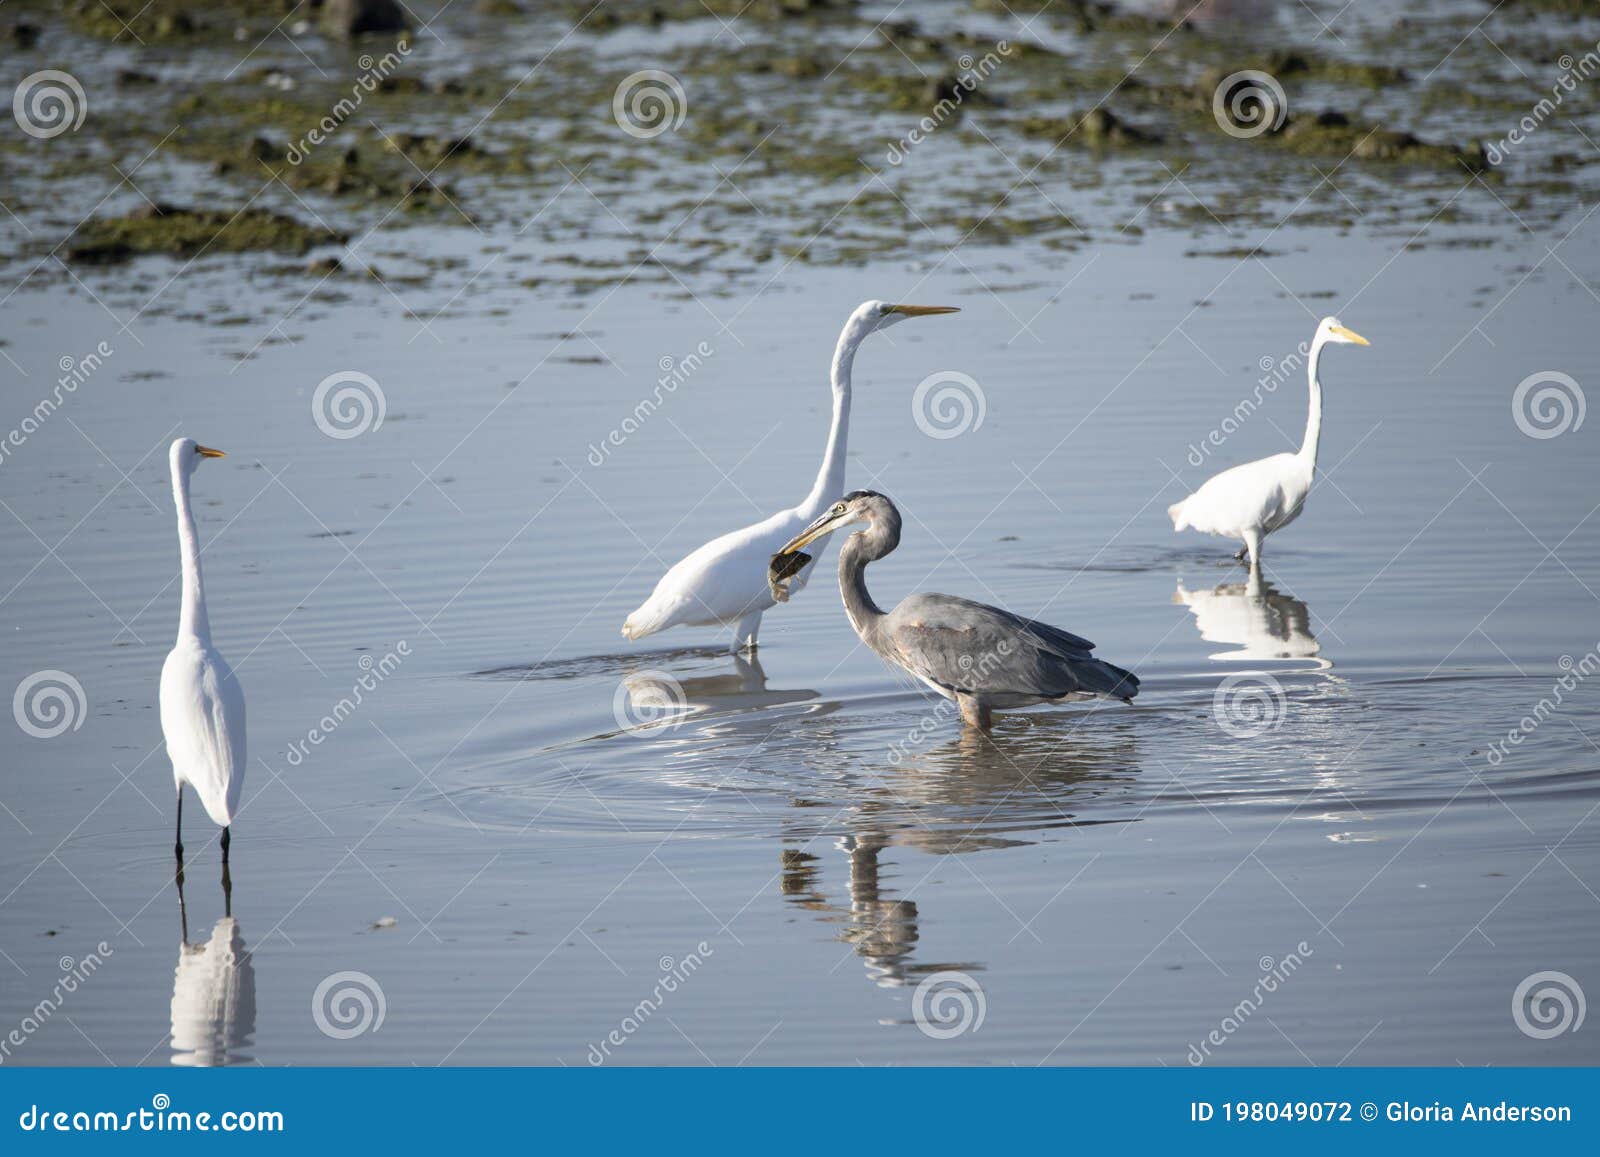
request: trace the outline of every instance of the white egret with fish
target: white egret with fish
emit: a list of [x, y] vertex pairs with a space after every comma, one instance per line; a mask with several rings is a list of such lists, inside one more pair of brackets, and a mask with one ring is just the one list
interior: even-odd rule
[[[620, 632], [631, 641], [677, 626], [731, 626], [734, 630], [730, 651], [756, 650], [762, 614], [777, 603], [768, 585], [768, 561], [783, 544], [809, 525], [843, 489], [847, 439], [852, 393], [852, 369], [856, 352], [866, 338], [906, 319], [958, 312], [955, 307], [910, 305], [867, 300], [852, 313], [838, 339], [831, 367], [833, 406], [831, 426], [816, 479], [809, 493], [795, 506], [707, 542], [670, 568], [645, 602], [628, 616]], [[811, 559], [793, 574], [789, 592], [798, 592], [809, 578]]]

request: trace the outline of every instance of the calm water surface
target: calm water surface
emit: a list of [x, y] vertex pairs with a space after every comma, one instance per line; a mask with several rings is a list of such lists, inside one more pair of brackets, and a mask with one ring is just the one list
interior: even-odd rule
[[[32, 1064], [925, 1064], [1564, 1064], [1600, 1062], [1600, 1033], [1528, 1036], [1513, 1015], [1513, 992], [1532, 974], [1555, 970], [1600, 994], [1600, 689], [1562, 675], [1600, 664], [1600, 545], [1594, 420], [1541, 439], [1520, 430], [1511, 398], [1531, 373], [1592, 374], [1600, 225], [1577, 207], [1553, 234], [1512, 231], [1494, 245], [1411, 245], [1413, 230], [1282, 229], [1267, 260], [1185, 256], [1194, 240], [1170, 232], [1093, 244], [1062, 265], [1024, 247], [844, 268], [775, 262], [742, 294], [693, 299], [660, 284], [571, 293], [494, 288], [455, 302], [460, 277], [398, 302], [365, 292], [273, 327], [284, 289], [202, 266], [183, 302], [120, 331], [115, 284], [96, 297], [63, 277], [5, 301], [5, 428], [19, 423], [71, 357], [106, 339], [114, 352], [0, 467], [0, 689], [63, 671], [84, 690], [73, 728], [43, 739], [6, 719], [0, 824], [0, 1036], [94, 952], [101, 964], [5, 1061]], [[810, 486], [828, 425], [827, 359], [844, 316], [864, 297], [962, 306], [871, 340], [857, 360], [849, 481], [891, 494], [907, 518], [901, 549], [868, 572], [880, 602], [931, 589], [993, 601], [1081, 633], [1144, 679], [1137, 704], [1013, 713], [981, 741], [859, 644], [840, 611], [830, 551], [810, 588], [764, 623], [758, 663], [728, 657], [721, 631], [680, 630], [629, 646], [617, 630], [667, 565], [707, 538], [798, 500]], [[225, 908], [212, 830], [193, 820], [183, 912], [171, 873], [172, 792], [155, 697], [179, 602], [165, 445], [181, 433], [228, 450], [194, 479], [214, 635], [248, 694], [250, 761]], [[1328, 351], [1321, 479], [1299, 524], [1267, 543], [1268, 587], [1251, 591], [1224, 542], [1172, 534], [1164, 510], [1219, 467], [1297, 445], [1306, 416], [1303, 371], [1257, 389], [1331, 311], [1373, 343]], [[369, 374], [385, 396], [384, 420], [352, 438], [328, 437], [312, 417], [316, 384], [340, 370]], [[971, 375], [983, 405], [956, 437], [928, 437], [913, 412], [915, 385], [940, 370]], [[952, 971], [968, 1021], [957, 1035], [923, 1031], [917, 986]], [[655, 411], [633, 420], [655, 379], [704, 342], [709, 351]], [[476, 243], [418, 228], [416, 245], [436, 254]], [[1522, 743], [1492, 748], [1527, 718]]]

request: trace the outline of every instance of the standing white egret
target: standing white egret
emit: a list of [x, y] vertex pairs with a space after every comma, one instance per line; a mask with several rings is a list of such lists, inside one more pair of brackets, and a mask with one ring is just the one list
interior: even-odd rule
[[182, 566], [181, 614], [177, 639], [164, 664], [160, 687], [161, 722], [177, 788], [177, 833], [174, 851], [181, 865], [183, 785], [193, 786], [211, 820], [223, 828], [221, 843], [223, 862], [227, 862], [230, 839], [229, 828], [237, 809], [246, 761], [246, 712], [243, 691], [229, 665], [213, 645], [205, 602], [196, 529], [189, 493], [190, 478], [202, 459], [224, 457], [224, 452], [198, 445], [193, 439], [183, 438], [173, 441], [169, 454]]
[[[675, 626], [734, 626], [731, 651], [755, 650], [762, 613], [776, 604], [768, 585], [768, 560], [782, 545], [812, 522], [843, 489], [851, 393], [852, 364], [858, 348], [868, 336], [908, 318], [957, 312], [955, 307], [903, 305], [870, 300], [855, 309], [840, 334], [831, 366], [833, 409], [831, 427], [816, 480], [808, 495], [796, 506], [706, 543], [673, 566], [660, 580], [649, 598], [625, 620], [621, 633], [632, 641]], [[815, 559], [791, 580], [790, 591], [799, 591], [808, 579]]]
[[1248, 557], [1252, 569], [1258, 567], [1262, 543], [1267, 535], [1288, 525], [1300, 515], [1314, 477], [1322, 422], [1322, 391], [1319, 375], [1319, 361], [1324, 346], [1329, 343], [1371, 344], [1365, 338], [1347, 328], [1334, 316], [1321, 320], [1310, 348], [1308, 361], [1309, 411], [1302, 448], [1296, 453], [1285, 452], [1231, 468], [1212, 477], [1190, 496], [1167, 508], [1176, 532], [1191, 528], [1210, 534], [1244, 541], [1238, 558]]

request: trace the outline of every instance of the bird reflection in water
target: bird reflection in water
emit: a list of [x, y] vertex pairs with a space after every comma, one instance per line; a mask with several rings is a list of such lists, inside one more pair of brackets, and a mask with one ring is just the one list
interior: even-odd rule
[[818, 692], [808, 689], [768, 689], [766, 671], [755, 656], [734, 655], [734, 670], [680, 678], [655, 670], [637, 672], [626, 677], [623, 684], [628, 698], [627, 718], [643, 727], [680, 721], [685, 714], [724, 713], [763, 709], [818, 699]]
[[253, 1044], [256, 1016], [256, 987], [252, 955], [245, 945], [239, 923], [231, 911], [231, 879], [225, 867], [223, 877], [224, 915], [215, 922], [207, 941], [194, 943], [189, 938], [182, 869], [176, 875], [180, 917], [180, 944], [170, 1008], [172, 1063], [177, 1066], [210, 1067], [247, 1062], [253, 1059], [240, 1052]]
[[1138, 772], [1133, 730], [1121, 724], [1091, 738], [1079, 721], [1039, 714], [1007, 724], [1006, 730], [1029, 727], [1025, 735], [1006, 735], [1000, 742], [971, 728], [927, 750], [903, 757], [884, 770], [880, 783], [860, 791], [855, 813], [834, 845], [848, 856], [849, 907], [830, 902], [822, 883], [823, 859], [797, 846], [782, 850], [781, 887], [785, 898], [842, 927], [837, 939], [852, 945], [874, 983], [887, 988], [914, 985], [925, 976], [948, 970], [976, 972], [986, 967], [977, 961], [915, 961], [920, 915], [918, 901], [897, 895], [889, 883], [894, 869], [883, 853], [898, 846], [938, 856], [1005, 849], [1035, 842], [1030, 837], [1044, 829], [1126, 822], [1120, 819], [1084, 820], [1073, 811], [1083, 799], [1108, 796], [1135, 781]]
[[1319, 670], [1333, 667], [1332, 661], [1321, 657], [1321, 646], [1311, 629], [1309, 608], [1303, 600], [1281, 593], [1254, 571], [1247, 583], [1224, 583], [1212, 589], [1188, 590], [1180, 577], [1172, 602], [1186, 606], [1194, 617], [1203, 641], [1233, 645], [1239, 649], [1214, 653], [1210, 658], [1223, 661], [1253, 659], [1311, 659]]

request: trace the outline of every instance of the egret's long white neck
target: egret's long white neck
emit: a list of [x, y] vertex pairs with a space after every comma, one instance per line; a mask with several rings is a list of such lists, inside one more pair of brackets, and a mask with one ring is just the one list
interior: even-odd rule
[[852, 388], [851, 384], [853, 360], [860, 343], [873, 331], [869, 319], [852, 317], [841, 333], [832, 361], [830, 374], [833, 397], [832, 421], [822, 461], [813, 487], [800, 508], [806, 518], [814, 518], [830, 503], [843, 494]]
[[191, 636], [209, 642], [209, 624], [204, 598], [197, 533], [189, 493], [189, 476], [178, 461], [172, 463], [172, 485], [177, 518], [182, 570], [182, 592], [179, 637]]
[[1322, 425], [1323, 407], [1322, 389], [1319, 378], [1319, 364], [1322, 351], [1326, 343], [1326, 336], [1319, 333], [1313, 342], [1308, 358], [1309, 406], [1305, 434], [1299, 455], [1314, 471], [1316, 463]]

